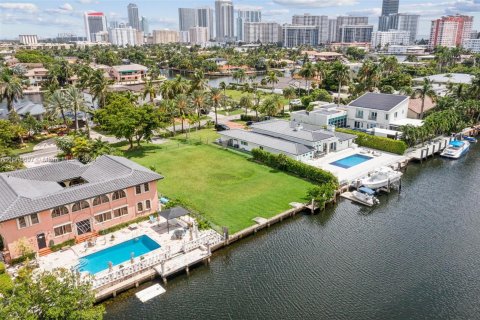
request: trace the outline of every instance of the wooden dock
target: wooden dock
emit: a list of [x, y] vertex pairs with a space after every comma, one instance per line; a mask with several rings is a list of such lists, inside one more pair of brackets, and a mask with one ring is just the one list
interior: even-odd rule
[[208, 261], [212, 253], [206, 248], [202, 249], [198, 248], [187, 253], [179, 255], [168, 260], [161, 264], [154, 267], [154, 269], [158, 275], [162, 277], [165, 284], [167, 281], [166, 277], [181, 271], [185, 271], [188, 275], [190, 266], [197, 264], [204, 261]]
[[407, 152], [406, 156], [410, 159], [416, 160], [418, 161], [422, 161], [428, 158], [428, 157], [432, 157], [436, 154], [438, 154], [445, 149], [452, 138], [448, 137], [443, 137], [432, 140], [434, 141], [427, 143], [423, 146], [419, 146], [408, 152]]

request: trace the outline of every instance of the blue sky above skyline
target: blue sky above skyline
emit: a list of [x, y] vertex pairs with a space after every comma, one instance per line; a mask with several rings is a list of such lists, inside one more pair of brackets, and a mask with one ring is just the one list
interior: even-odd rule
[[[106, 14], [108, 20], [127, 21], [127, 5], [131, 2], [138, 4], [140, 14], [146, 17], [150, 22], [150, 30], [163, 28], [178, 29], [178, 7], [185, 7], [214, 6], [214, 0], [146, 0], [142, 1], [104, 0], [82, 0], [60, 1], [46, 0], [14, 1], [0, 2], [0, 39], [15, 39], [20, 34], [36, 34], [41, 38], [54, 37], [59, 33], [72, 33], [84, 36], [83, 13], [87, 11], [100, 11]], [[331, 17], [350, 14], [368, 16], [371, 24], [377, 25], [381, 9], [382, 0], [237, 0], [233, 0], [235, 8], [261, 8], [264, 21], [275, 21], [281, 23], [291, 23], [291, 15], [307, 13], [327, 15]], [[474, 16], [474, 29], [480, 29], [480, 0], [400, 0], [400, 12], [420, 14], [421, 18], [419, 34], [426, 37], [429, 33], [430, 20], [444, 15], [460, 13]]]

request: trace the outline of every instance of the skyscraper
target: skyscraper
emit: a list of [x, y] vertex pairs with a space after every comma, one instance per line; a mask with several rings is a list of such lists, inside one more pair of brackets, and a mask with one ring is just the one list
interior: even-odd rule
[[291, 25], [285, 24], [282, 29], [283, 33], [283, 46], [288, 48], [297, 47], [304, 45], [317, 46], [319, 43], [319, 31], [320, 27], [316, 25]]
[[136, 4], [131, 3], [127, 6], [128, 12], [128, 18], [129, 24], [132, 28], [137, 30], [138, 31], [142, 30], [141, 29], [139, 17], [138, 8]]
[[232, 41], [234, 40], [234, 9], [233, 4], [231, 0], [215, 0], [215, 7], [216, 39], [221, 42]]
[[313, 15], [306, 13], [302, 15], [294, 15], [292, 18], [292, 24], [295, 25], [314, 26], [318, 26], [318, 33], [319, 31], [318, 40], [318, 44], [324, 44], [328, 42], [329, 36], [329, 25], [328, 16], [321, 16]]
[[272, 22], [245, 22], [244, 27], [244, 41], [250, 43], [258, 42], [263, 43], [278, 43], [282, 42], [282, 27], [278, 23]]
[[142, 16], [141, 19], [141, 30], [143, 31], [145, 35], [148, 35], [149, 31], [149, 24], [147, 19], [145, 18], [147, 17]]
[[390, 14], [394, 14], [398, 13], [399, 7], [399, 0], [383, 0], [382, 7], [382, 16], [388, 15]]
[[[341, 27], [346, 26], [366, 26], [368, 23], [368, 17], [346, 16], [340, 16], [338, 17], [337, 17], [335, 36], [336, 37], [335, 41], [338, 42], [345, 42], [343, 41], [342, 40], [343, 36], [341, 31]], [[348, 28], [348, 33], [352, 32], [352, 28]], [[366, 42], [370, 42], [371, 38], [367, 40], [369, 41], [363, 41]], [[357, 30], [361, 30], [361, 27], [360, 29]], [[347, 30], [346, 28], [345, 31]]]
[[95, 35], [99, 32], [107, 32], [107, 22], [104, 13], [100, 12], [93, 12], [89, 13], [85, 12], [84, 15], [85, 30], [87, 39], [87, 41], [92, 42], [96, 41], [96, 37]]
[[213, 15], [213, 9], [206, 7], [200, 8], [178, 8], [179, 18], [179, 31], [188, 31], [194, 27], [204, 27], [208, 29], [208, 33], [207, 37], [210, 39], [214, 37]]
[[237, 25], [237, 40], [243, 41], [244, 39], [244, 24], [247, 22], [261, 22], [261, 11], [259, 10], [238, 10], [237, 13], [237, 17], [236, 21]]
[[207, 28], [208, 31], [207, 36], [208, 40], [214, 38], [214, 24], [213, 11], [211, 8], [207, 7], [201, 7], [203, 8], [198, 8], [196, 9], [197, 21], [196, 26], [199, 27], [203, 27]]
[[430, 40], [429, 44], [431, 48], [438, 46], [452, 47], [461, 46], [464, 44], [465, 40], [469, 39], [471, 33], [473, 21], [473, 16], [454, 15], [456, 16], [446, 16], [432, 21], [431, 28]]
[[122, 46], [124, 47], [128, 45], [129, 46], [133, 46], [137, 44], [136, 37], [136, 32], [133, 28], [129, 27], [127, 28], [111, 28], [109, 31], [109, 40], [113, 45]]

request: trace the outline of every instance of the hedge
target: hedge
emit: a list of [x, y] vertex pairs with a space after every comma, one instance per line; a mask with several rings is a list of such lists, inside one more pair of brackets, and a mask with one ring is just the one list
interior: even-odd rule
[[69, 246], [71, 246], [75, 244], [75, 239], [71, 239], [66, 241], [55, 245], [51, 245], [50, 248], [53, 252], [54, 252], [58, 251], [64, 247]]
[[0, 275], [5, 273], [6, 269], [5, 264], [2, 262], [0, 262]]
[[4, 296], [6, 296], [13, 291], [13, 282], [9, 274], [5, 273], [1, 274], [0, 275], [0, 294]]
[[33, 252], [30, 253], [11, 260], [10, 263], [11, 265], [15, 265], [21, 263], [22, 263], [28, 259], [30, 260], [34, 258], [35, 258], [35, 253]]
[[311, 182], [320, 184], [331, 183], [338, 187], [338, 181], [336, 177], [329, 172], [290, 158], [283, 154], [275, 154], [259, 149], [253, 149], [251, 152], [253, 156], [254, 160], [258, 161], [276, 169], [294, 174]]
[[[137, 218], [133, 220], [123, 223], [119, 224], [109, 228], [101, 230], [98, 233], [101, 235], [105, 235], [119, 230], [129, 226], [130, 224], [137, 223], [144, 221], [149, 220], [149, 216], [153, 214], [150, 214], [150, 215]], [[153, 213], [154, 217], [157, 217], [158, 215], [157, 213]]]
[[357, 137], [355, 143], [361, 146], [365, 147], [379, 150], [396, 154], [403, 155], [408, 147], [404, 141], [391, 139], [389, 138], [376, 136], [361, 132], [347, 129], [343, 128], [337, 128], [336, 131], [356, 135]]

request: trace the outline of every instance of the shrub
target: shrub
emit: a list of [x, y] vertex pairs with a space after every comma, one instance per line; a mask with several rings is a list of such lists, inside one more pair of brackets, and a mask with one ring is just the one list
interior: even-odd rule
[[260, 149], [253, 149], [252, 153], [254, 160], [258, 161], [276, 169], [294, 174], [300, 177], [308, 180], [314, 183], [322, 184], [331, 183], [335, 186], [338, 186], [338, 181], [336, 177], [329, 172], [290, 158], [283, 154], [276, 155]]
[[35, 253], [33, 252], [23, 255], [17, 258], [11, 260], [11, 265], [14, 265], [25, 262], [28, 259], [33, 259], [35, 257]]
[[4, 263], [2, 262], [0, 262], [0, 275], [5, 273], [6, 268]]
[[340, 132], [356, 135], [357, 137], [355, 141], [359, 146], [361, 146], [379, 150], [396, 154], [403, 155], [407, 149], [407, 145], [404, 141], [400, 140], [396, 140], [384, 137], [375, 136], [365, 133], [347, 129], [340, 128], [335, 129]]
[[13, 288], [13, 282], [9, 274], [5, 273], [1, 274], [0, 275], [0, 294], [4, 295], [5, 296], [12, 292]]
[[[127, 222], [119, 224], [109, 228], [101, 230], [98, 232], [100, 235], [104, 235], [117, 231], [126, 227], [130, 225], [130, 224], [137, 223], [148, 220], [150, 215], [146, 215], [148, 216], [143, 216]], [[157, 213], [152, 214], [156, 217], [157, 217]]]
[[62, 248], [66, 246], [71, 246], [75, 244], [75, 240], [73, 239], [71, 239], [66, 241], [55, 245], [55, 244], [50, 245], [50, 248], [53, 252], [58, 251]]

